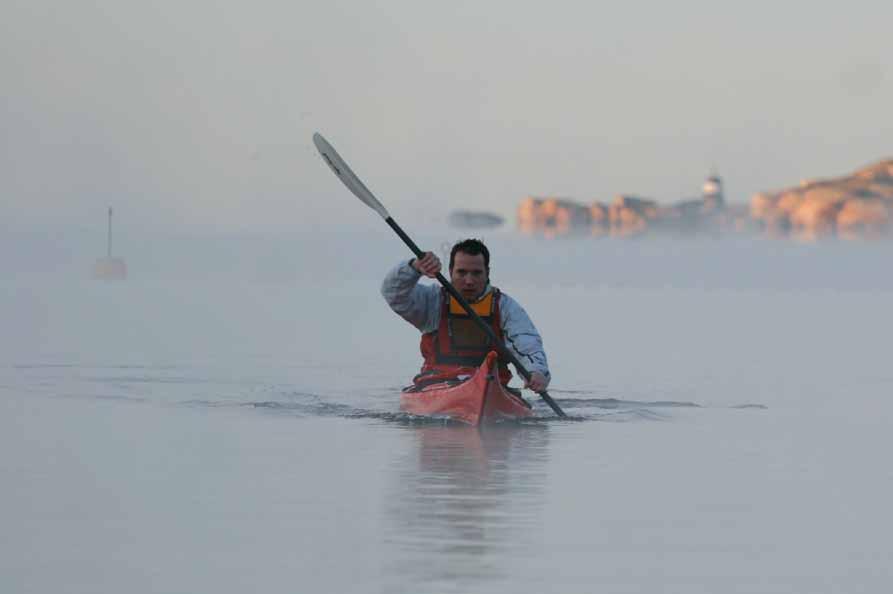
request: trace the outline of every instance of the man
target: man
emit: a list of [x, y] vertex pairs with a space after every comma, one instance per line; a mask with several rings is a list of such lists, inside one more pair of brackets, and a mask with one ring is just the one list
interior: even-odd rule
[[[381, 288], [382, 295], [394, 311], [422, 332], [421, 349], [424, 360], [421, 372], [413, 381], [417, 385], [470, 376], [492, 348], [486, 335], [455, 300], [441, 286], [417, 284], [423, 275], [434, 279], [441, 270], [440, 260], [431, 252], [426, 252], [423, 258], [401, 262], [386, 275]], [[537, 392], [544, 392], [551, 379], [541, 337], [524, 309], [515, 300], [489, 284], [490, 254], [483, 242], [475, 239], [467, 239], [454, 245], [451, 250], [449, 268], [451, 282], [462, 296], [532, 374], [525, 387]], [[505, 362], [500, 361], [499, 375], [502, 383], [507, 384], [512, 377]]]

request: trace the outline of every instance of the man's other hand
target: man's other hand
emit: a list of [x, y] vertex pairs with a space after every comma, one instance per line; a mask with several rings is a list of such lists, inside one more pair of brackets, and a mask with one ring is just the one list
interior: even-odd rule
[[533, 371], [528, 381], [526, 381], [524, 387], [538, 393], [543, 392], [546, 388], [548, 384], [548, 380], [541, 372]]

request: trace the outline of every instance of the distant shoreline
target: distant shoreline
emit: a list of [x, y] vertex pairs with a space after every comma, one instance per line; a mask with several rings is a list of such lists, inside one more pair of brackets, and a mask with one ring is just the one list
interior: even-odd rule
[[523, 233], [544, 237], [581, 236], [632, 238], [652, 235], [697, 236], [748, 235], [811, 241], [827, 238], [853, 240], [890, 238], [893, 219], [893, 159], [886, 159], [842, 177], [823, 180], [806, 180], [795, 186], [773, 192], [760, 192], [752, 197], [749, 204], [729, 205], [725, 201], [721, 179], [716, 174], [706, 179], [701, 198], [682, 201], [667, 206], [650, 199], [627, 195], [618, 195], [610, 203], [594, 202], [586, 204], [568, 198], [528, 196], [520, 203], [517, 211], [518, 227]]

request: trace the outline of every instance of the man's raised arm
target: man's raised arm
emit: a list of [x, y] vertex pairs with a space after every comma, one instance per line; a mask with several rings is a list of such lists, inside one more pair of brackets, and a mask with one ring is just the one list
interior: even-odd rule
[[422, 275], [420, 268], [430, 277], [429, 271], [436, 269], [433, 276], [440, 270], [439, 260], [435, 266], [430, 260], [417, 261], [413, 260], [403, 261], [389, 271], [382, 282], [381, 293], [392, 310], [421, 331], [427, 333], [437, 328], [441, 296], [439, 287], [432, 285], [419, 285], [419, 281]]

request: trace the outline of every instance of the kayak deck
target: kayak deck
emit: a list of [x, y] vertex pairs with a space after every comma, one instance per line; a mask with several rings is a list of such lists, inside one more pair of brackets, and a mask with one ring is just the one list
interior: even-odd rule
[[498, 380], [496, 369], [497, 354], [491, 351], [482, 364], [470, 378], [460, 384], [436, 384], [426, 387], [419, 391], [405, 391], [401, 396], [400, 407], [402, 411], [415, 415], [449, 419], [475, 426], [484, 423], [507, 419], [529, 418], [533, 413], [529, 404], [522, 398], [508, 391]]

